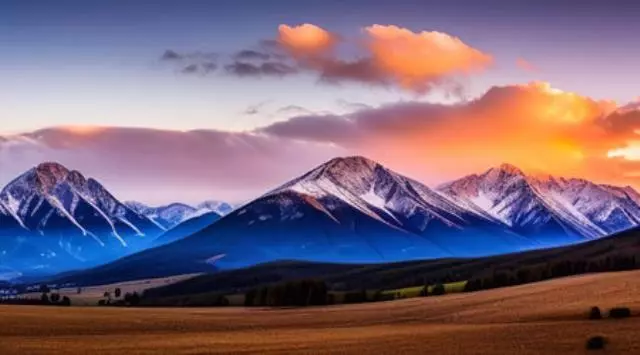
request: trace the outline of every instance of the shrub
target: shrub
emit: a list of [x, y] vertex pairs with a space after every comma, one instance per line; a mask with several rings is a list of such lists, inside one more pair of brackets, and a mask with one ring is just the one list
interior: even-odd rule
[[131, 306], [135, 306], [139, 305], [141, 298], [137, 292], [132, 292], [134, 293], [126, 293], [123, 300], [125, 305], [126, 304]]
[[344, 296], [344, 304], [362, 303], [366, 302], [366, 292], [365, 290], [362, 290], [358, 291], [354, 291], [346, 292]]
[[105, 306], [106, 304], [106, 300], [99, 300], [98, 303], [99, 306]]
[[60, 300], [60, 294], [56, 293], [51, 293], [50, 295], [50, 299], [51, 303], [58, 303]]
[[229, 306], [229, 302], [226, 296], [222, 295], [217, 295], [213, 297], [212, 304], [214, 306]]
[[284, 283], [275, 284], [257, 289], [249, 290], [245, 293], [245, 306], [269, 306], [273, 307], [292, 306], [299, 306], [322, 305], [336, 302], [335, 298], [327, 299], [328, 295], [326, 284], [322, 281], [308, 280], [301, 280], [297, 281], [291, 281]]
[[67, 296], [63, 296], [63, 297], [60, 304], [64, 306], [69, 306], [71, 305], [71, 301], [69, 297]]
[[337, 304], [336, 303], [336, 295], [333, 293], [328, 293], [326, 296], [326, 304], [331, 305]]
[[43, 292], [41, 296], [41, 303], [46, 305], [50, 303], [50, 302], [48, 294]]
[[428, 287], [429, 289], [428, 285], [425, 285], [421, 291], [420, 290], [420, 295], [418, 296], [423, 297], [429, 296]]
[[467, 282], [464, 288], [464, 292], [471, 292], [480, 290], [483, 288], [482, 285], [482, 279], [472, 279]]
[[116, 288], [114, 292], [115, 298], [119, 298], [121, 295], [121, 290], [120, 288]]
[[391, 301], [395, 299], [395, 298], [394, 294], [390, 293], [386, 293], [381, 291], [377, 291], [374, 296], [374, 301], [378, 302], [383, 301]]
[[595, 350], [604, 349], [605, 346], [607, 341], [606, 340], [603, 336], [594, 336], [590, 338], [589, 338], [586, 344], [586, 348], [589, 350]]
[[256, 300], [260, 291], [257, 289], [251, 289], [253, 290], [249, 290], [245, 295], [245, 306], [250, 307], [250, 306], [254, 306], [254, 304], [257, 304]]
[[626, 318], [631, 316], [631, 312], [629, 308], [625, 307], [616, 307], [618, 308], [613, 308], [609, 310], [609, 317], [615, 319]]
[[589, 319], [594, 320], [598, 319], [602, 319], [602, 315], [599, 307], [595, 306], [593, 307], [592, 307], [589, 315]]
[[431, 293], [435, 296], [442, 295], [446, 294], [445, 293], [445, 288], [443, 284], [436, 284], [433, 288]]

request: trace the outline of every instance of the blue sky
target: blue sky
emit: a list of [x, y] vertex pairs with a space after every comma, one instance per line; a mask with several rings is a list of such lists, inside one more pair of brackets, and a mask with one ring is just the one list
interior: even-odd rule
[[[130, 126], [181, 129], [210, 128], [236, 130], [249, 129], [287, 118], [274, 113], [282, 106], [297, 105], [315, 111], [343, 112], [345, 108], [338, 100], [376, 105], [414, 97], [398, 91], [351, 84], [332, 86], [319, 84], [313, 76], [255, 80], [221, 76], [212, 77], [184, 76], [158, 59], [166, 49], [231, 53], [277, 35], [278, 24], [312, 23], [345, 36], [357, 36], [365, 26], [373, 24], [393, 24], [413, 30], [437, 30], [457, 36], [467, 43], [493, 55], [496, 61], [491, 69], [467, 82], [469, 96], [478, 96], [491, 86], [539, 80], [549, 81], [555, 87], [589, 96], [627, 102], [638, 95], [637, 84], [640, 78], [636, 65], [640, 49], [634, 45], [634, 33], [640, 33], [639, 6], [631, 2], [569, 1], [408, 1], [57, 1], [3, 1], [0, 5], [0, 115], [5, 133], [58, 125], [75, 124]], [[520, 56], [540, 69], [535, 72], [526, 72], [514, 64]], [[266, 102], [260, 115], [244, 115], [245, 108]], [[435, 93], [420, 100], [440, 100]]]
[[[134, 1], [70, 0], [64, 1], [0, 0], [0, 186], [43, 160], [57, 161], [103, 181], [118, 197], [156, 203], [218, 199], [244, 202], [338, 155], [365, 155], [396, 171], [432, 185], [504, 163], [512, 163], [524, 169], [640, 187], [640, 110], [610, 113], [615, 107], [635, 100], [640, 94], [639, 46], [640, 2], [629, 0], [483, 0], [378, 0]], [[259, 48], [264, 40], [275, 40], [294, 73], [282, 77], [233, 74], [227, 67], [237, 51]], [[218, 69], [206, 75], [181, 72], [197, 52], [218, 54]], [[284, 41], [282, 24], [303, 38], [304, 29], [315, 29], [316, 46]], [[426, 93], [417, 94], [415, 71], [431, 73], [435, 76], [422, 75], [420, 84], [433, 84]], [[449, 97], [444, 93], [451, 83], [463, 85], [463, 95]], [[179, 53], [182, 61], [161, 60], [167, 49]], [[385, 40], [384, 34], [398, 35], [393, 41]], [[80, 126], [102, 126], [98, 129], [76, 129]]]

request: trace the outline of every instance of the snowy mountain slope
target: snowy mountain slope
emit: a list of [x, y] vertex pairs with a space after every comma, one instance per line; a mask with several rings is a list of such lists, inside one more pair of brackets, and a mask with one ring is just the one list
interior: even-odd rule
[[183, 238], [200, 231], [223, 217], [215, 212], [207, 212], [197, 216], [189, 218], [163, 233], [153, 241], [155, 245], [167, 244]]
[[173, 203], [168, 205], [156, 207], [151, 207], [138, 202], [128, 201], [124, 204], [133, 210], [145, 216], [161, 227], [165, 231], [170, 229], [182, 222], [196, 215], [197, 209], [188, 205], [180, 203]]
[[637, 226], [640, 221], [640, 205], [638, 205], [637, 192], [629, 187], [623, 188], [607, 185], [599, 185], [583, 179], [553, 179], [554, 183], [538, 180], [539, 189], [551, 195], [551, 197], [565, 205], [572, 206], [576, 211], [601, 229], [603, 235], [608, 235]]
[[223, 216], [230, 213], [235, 208], [230, 204], [225, 202], [214, 200], [207, 200], [197, 205], [196, 208], [200, 214], [211, 212], [215, 212], [219, 215]]
[[[1, 263], [18, 263], [40, 268], [51, 268], [56, 270], [85, 265], [92, 265], [140, 250], [162, 231], [155, 224], [145, 217], [133, 211], [118, 201], [96, 180], [86, 178], [76, 171], [71, 171], [56, 163], [43, 163], [23, 174], [8, 184], [0, 193], [2, 232], [5, 236], [0, 243]], [[8, 221], [8, 216], [20, 226], [19, 230]]]
[[146, 277], [237, 268], [275, 260], [301, 260], [335, 262], [370, 263], [448, 257], [468, 257], [504, 253], [535, 248], [542, 246], [534, 240], [512, 232], [504, 224], [462, 208], [421, 184], [395, 173], [372, 161], [361, 157], [347, 157], [334, 159], [247, 204], [200, 231], [175, 242], [141, 252], [91, 271], [97, 277], [136, 273], [136, 277]]
[[227, 214], [233, 210], [232, 206], [227, 203], [219, 201], [210, 200], [200, 203], [195, 207], [182, 203], [174, 203], [162, 206], [152, 207], [136, 201], [128, 201], [124, 204], [133, 210], [145, 216], [153, 221], [164, 230], [167, 231], [188, 220], [208, 213], [213, 212], [221, 216]]
[[634, 197], [632, 189], [594, 184], [586, 180], [557, 178], [552, 176], [529, 176], [513, 165], [504, 164], [489, 170], [482, 174], [473, 174], [437, 187], [437, 190], [459, 205], [469, 209], [479, 211], [503, 222], [517, 233], [524, 235], [539, 235], [538, 239], [548, 244], [557, 244], [598, 238], [637, 225], [640, 215], [640, 207]]
[[[210, 203], [195, 207], [172, 203], [162, 211], [136, 203], [121, 204], [98, 183], [55, 165], [39, 167], [17, 179], [0, 193], [0, 225], [7, 226], [11, 240], [29, 241], [0, 247], [22, 255], [38, 255], [28, 260], [33, 265], [68, 254], [78, 261], [93, 260], [90, 251], [130, 250], [136, 240], [147, 240], [149, 227], [159, 232], [182, 217], [187, 219], [157, 238], [158, 247], [145, 250], [87, 272], [112, 280], [122, 276], [139, 278], [237, 268], [277, 260], [302, 260], [326, 262], [367, 263], [450, 257], [478, 257], [587, 241], [638, 225], [640, 218], [640, 194], [631, 188], [595, 184], [586, 180], [527, 175], [516, 167], [506, 164], [447, 183], [433, 190], [416, 181], [396, 173], [373, 161], [362, 157], [348, 157], [333, 159], [267, 193], [220, 218], [212, 212], [198, 215], [203, 209], [220, 208], [221, 204]], [[38, 234], [56, 242], [42, 249], [42, 243], [31, 243]]]
[[[332, 196], [373, 218], [410, 233], [426, 237], [455, 255], [473, 255], [487, 253], [491, 247], [496, 253], [506, 249], [517, 250], [529, 248], [535, 242], [506, 232], [503, 225], [482, 214], [470, 211], [452, 202], [418, 182], [400, 175], [371, 160], [361, 157], [347, 157], [334, 159], [277, 189], [272, 193], [290, 190], [320, 198], [327, 196]], [[477, 243], [469, 236], [482, 235], [483, 239], [496, 240], [491, 244]], [[456, 240], [453, 235], [465, 235], [462, 240]], [[462, 233], [450, 233], [454, 231]]]

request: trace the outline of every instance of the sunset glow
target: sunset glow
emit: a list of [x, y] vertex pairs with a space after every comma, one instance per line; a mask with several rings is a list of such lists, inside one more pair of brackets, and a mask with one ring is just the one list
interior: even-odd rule
[[[167, 4], [174, 19], [161, 20], [142, 7], [80, 4], [74, 7], [46, 5], [40, 7], [0, 11], [0, 32], [13, 37], [0, 61], [3, 78], [0, 88], [0, 115], [5, 135], [0, 136], [0, 184], [44, 159], [77, 164], [79, 169], [115, 180], [114, 186], [125, 194], [162, 201], [174, 200], [177, 192], [164, 187], [183, 182], [192, 201], [203, 194], [242, 201], [272, 188], [288, 178], [337, 155], [363, 155], [431, 186], [507, 162], [522, 169], [640, 187], [637, 173], [640, 169], [640, 107], [638, 95], [637, 49], [624, 40], [633, 29], [616, 27], [623, 23], [640, 28], [636, 21], [624, 21], [619, 17], [634, 13], [630, 8], [618, 14], [604, 3], [597, 4], [598, 22], [586, 12], [534, 2], [503, 7], [504, 17], [474, 1], [463, 7], [452, 4], [380, 3], [373, 1], [359, 8], [346, 2], [318, 8], [278, 1], [266, 9], [227, 4], [202, 4], [198, 9]], [[32, 54], [31, 46], [45, 50], [47, 59]], [[151, 178], [157, 181], [142, 188], [136, 183]], [[123, 169], [133, 176], [113, 174]], [[607, 35], [588, 37], [596, 30]]]

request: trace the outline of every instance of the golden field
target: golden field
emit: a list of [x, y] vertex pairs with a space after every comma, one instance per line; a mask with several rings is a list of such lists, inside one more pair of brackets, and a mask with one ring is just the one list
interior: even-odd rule
[[[515, 354], [586, 353], [585, 342], [592, 335], [603, 335], [610, 341], [604, 354], [640, 353], [640, 317], [636, 317], [636, 311], [640, 309], [640, 271], [579, 276], [495, 290], [387, 302], [298, 309], [194, 308], [124, 308], [0, 306], [0, 354], [159, 354], [245, 353], [278, 354], [304, 353], [311, 354], [334, 353], [417, 354], [421, 353], [454, 354]], [[590, 307], [598, 305], [604, 310], [616, 306], [630, 306], [635, 316], [628, 319], [591, 321], [586, 319]]]

